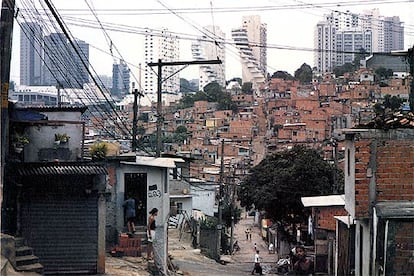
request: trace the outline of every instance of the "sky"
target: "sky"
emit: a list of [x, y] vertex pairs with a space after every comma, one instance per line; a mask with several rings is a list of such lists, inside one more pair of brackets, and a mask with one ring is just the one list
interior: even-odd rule
[[[214, 25], [226, 33], [226, 40], [231, 41], [231, 29], [242, 26], [242, 16], [251, 15], [260, 15], [262, 23], [267, 24], [268, 70], [270, 74], [279, 70], [286, 71], [293, 74], [304, 62], [313, 67], [314, 32], [316, 24], [323, 19], [323, 15], [335, 10], [360, 13], [364, 10], [378, 8], [382, 16], [399, 16], [405, 27], [405, 50], [414, 46], [414, 0], [399, 1], [395, 0], [369, 0], [365, 1], [325, 0], [307, 0], [303, 1], [291, 0], [151, 0], [143, 1], [135, 0], [51, 0], [72, 35], [90, 44], [90, 65], [97, 74], [112, 76], [112, 64], [122, 58], [128, 63], [132, 72], [132, 81], [139, 82], [139, 64], [144, 65], [144, 28], [155, 29], [167, 28], [180, 38], [180, 61], [193, 61], [191, 54], [192, 39], [201, 35], [203, 26]], [[18, 23], [33, 18], [27, 11], [29, 7], [33, 13], [33, 2], [39, 10], [45, 5], [43, 0], [16, 0], [16, 6], [21, 10], [14, 24], [11, 79], [19, 84], [19, 45], [20, 29]], [[236, 49], [230, 42], [226, 47], [226, 79], [241, 77], [240, 60]], [[198, 78], [198, 67], [190, 66], [179, 73], [181, 78], [194, 79]], [[103, 25], [101, 29], [99, 22]]]

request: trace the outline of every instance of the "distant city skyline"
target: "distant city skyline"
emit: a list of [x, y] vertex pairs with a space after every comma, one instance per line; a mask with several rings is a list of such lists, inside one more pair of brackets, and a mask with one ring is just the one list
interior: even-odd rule
[[[411, 15], [414, 11], [412, 1], [396, 1], [387, 5], [378, 1], [369, 1], [371, 5], [338, 3], [323, 1], [323, 4], [317, 5], [318, 1], [310, 3], [291, 1], [285, 4], [280, 4], [275, 1], [267, 1], [257, 0], [252, 7], [251, 1], [236, 1], [230, 0], [225, 3], [201, 0], [192, 14], [184, 9], [195, 6], [193, 2], [188, 0], [178, 1], [174, 0], [168, 1], [148, 1], [144, 3], [138, 3], [134, 1], [124, 1], [122, 8], [112, 1], [102, 0], [93, 2], [96, 13], [106, 31], [99, 29], [99, 25], [83, 1], [66, 1], [56, 0], [54, 3], [73, 36], [83, 40], [90, 45], [90, 60], [91, 64], [99, 75], [112, 75], [112, 66], [114, 59], [120, 59], [121, 55], [131, 69], [131, 81], [138, 82], [138, 66], [143, 63], [144, 50], [144, 28], [159, 29], [166, 27], [180, 39], [180, 60], [192, 60], [191, 49], [191, 44], [200, 34], [201, 27], [211, 24], [221, 28], [226, 35], [226, 80], [241, 76], [241, 69], [240, 60], [231, 38], [231, 30], [240, 26], [243, 15], [260, 15], [262, 23], [268, 26], [267, 71], [271, 74], [275, 71], [280, 70], [287, 71], [291, 74], [304, 63], [314, 66], [314, 32], [317, 23], [323, 19], [323, 15], [335, 10], [350, 11], [358, 13], [377, 6], [383, 16], [399, 16], [405, 27], [405, 50], [412, 46], [414, 42], [413, 34], [414, 30], [414, 23]], [[19, 26], [15, 21], [14, 30], [12, 69], [11, 79], [17, 82], [20, 80], [19, 65]], [[180, 72], [180, 76], [189, 79], [197, 79], [199, 74], [198, 68], [190, 67]], [[22, 10], [25, 6], [17, 2], [17, 6]], [[16, 20], [22, 22], [22, 18]], [[29, 19], [26, 15], [25, 20]]]

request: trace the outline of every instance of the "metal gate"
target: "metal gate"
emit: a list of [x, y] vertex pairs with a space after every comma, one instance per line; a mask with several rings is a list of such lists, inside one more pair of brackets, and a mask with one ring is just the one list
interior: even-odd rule
[[84, 183], [90, 181], [84, 176], [81, 182], [79, 178], [75, 180], [67, 176], [49, 178], [33, 184], [25, 185], [24, 191], [22, 195], [21, 215], [22, 226], [21, 224], [22, 235], [34, 250], [34, 254], [40, 258], [40, 262], [44, 267], [45, 274], [75, 274], [97, 273], [98, 247], [98, 197], [96, 192], [86, 189]]

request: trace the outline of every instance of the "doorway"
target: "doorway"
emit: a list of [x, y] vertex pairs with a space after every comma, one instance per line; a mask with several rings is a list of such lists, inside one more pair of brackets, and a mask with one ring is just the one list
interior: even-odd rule
[[[127, 173], [124, 175], [125, 185], [125, 201], [129, 194], [130, 196], [135, 199], [136, 216], [135, 221], [135, 225], [140, 226], [146, 226], [147, 202], [147, 173]], [[126, 224], [126, 218], [125, 221], [125, 226]]]

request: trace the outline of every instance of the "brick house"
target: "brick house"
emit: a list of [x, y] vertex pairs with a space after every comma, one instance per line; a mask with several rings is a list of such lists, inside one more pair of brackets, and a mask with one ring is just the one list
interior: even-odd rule
[[312, 208], [310, 220], [308, 227], [308, 233], [310, 233], [314, 241], [315, 253], [315, 272], [333, 274], [335, 261], [336, 252], [338, 252], [338, 249], [335, 245], [337, 225], [336, 216], [345, 216], [346, 212], [344, 208], [345, 203], [344, 199], [344, 195], [329, 195], [325, 196], [302, 197], [301, 200], [305, 208]]
[[414, 235], [414, 129], [392, 129], [387, 131], [378, 129], [345, 129], [345, 209], [354, 218], [355, 226], [354, 235], [356, 243], [348, 245], [354, 255], [349, 264], [355, 268], [355, 275], [405, 275], [414, 271], [414, 249], [413, 245]]

